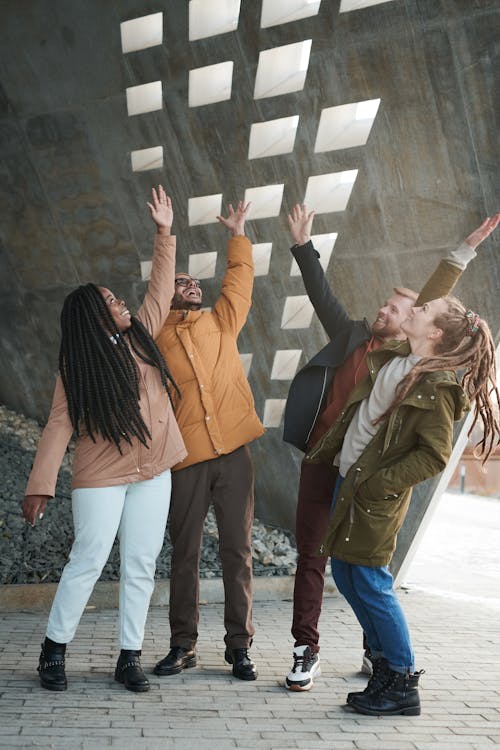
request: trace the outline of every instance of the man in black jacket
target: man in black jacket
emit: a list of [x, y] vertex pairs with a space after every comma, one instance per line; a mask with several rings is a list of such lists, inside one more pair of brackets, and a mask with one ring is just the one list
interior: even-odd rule
[[[413, 305], [449, 294], [469, 261], [476, 256], [475, 249], [498, 225], [500, 214], [487, 219], [455, 250], [442, 260], [418, 297], [416, 293], [404, 288], [396, 288], [379, 310], [374, 322], [352, 320], [331, 290], [310, 239], [314, 211], [308, 212], [305, 205], [296, 205], [288, 217], [291, 233], [296, 244], [291, 249], [300, 269], [307, 293], [331, 341], [297, 373], [291, 385], [285, 411], [284, 440], [305, 452], [317, 442], [338, 417], [353, 387], [368, 374], [365, 355], [388, 341], [405, 338], [400, 327]], [[314, 678], [320, 675], [318, 622], [322, 603], [326, 557], [318, 556], [318, 549], [328, 527], [330, 504], [337, 473], [325, 464], [301, 464], [296, 522], [296, 538], [298, 557], [295, 581], [292, 632], [295, 640], [292, 669], [286, 679], [286, 688], [296, 691], [307, 691], [313, 686]], [[364, 671], [369, 671], [371, 665], [364, 659]]]

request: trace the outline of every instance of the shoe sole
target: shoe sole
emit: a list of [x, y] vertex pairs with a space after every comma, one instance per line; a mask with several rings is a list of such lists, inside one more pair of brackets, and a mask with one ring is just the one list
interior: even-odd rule
[[156, 666], [153, 670], [153, 673], [158, 676], [171, 676], [180, 673], [186, 669], [189, 669], [195, 667], [197, 663], [196, 657], [192, 657], [187, 660], [181, 665], [177, 667], [162, 669], [163, 668], [157, 669]]
[[67, 689], [67, 683], [59, 685], [56, 685], [43, 682], [45, 681], [40, 680], [41, 686], [45, 689], [50, 691], [59, 692], [66, 691]]
[[150, 690], [150, 684], [141, 685], [135, 686], [125, 684], [125, 682], [115, 677], [115, 681], [124, 686], [129, 691], [138, 693], [147, 692]]
[[232, 675], [236, 678], [245, 681], [253, 681], [257, 679], [257, 673], [249, 674], [248, 676], [246, 675], [239, 675], [232, 671]]
[[419, 706], [403, 708], [391, 711], [380, 711], [369, 709], [362, 707], [358, 706], [354, 703], [348, 704], [357, 712], [366, 715], [383, 717], [384, 716], [393, 716], [398, 715], [413, 716], [417, 716], [421, 714], [421, 707]]
[[286, 678], [285, 684], [285, 688], [293, 692], [304, 692], [308, 691], [312, 689], [314, 685], [314, 678], [321, 676], [321, 669], [319, 666], [318, 668], [308, 682], [303, 684], [299, 682], [290, 681]]

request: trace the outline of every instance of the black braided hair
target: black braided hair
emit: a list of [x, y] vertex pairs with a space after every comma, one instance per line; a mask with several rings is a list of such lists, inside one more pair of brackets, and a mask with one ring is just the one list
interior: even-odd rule
[[158, 369], [162, 383], [172, 404], [170, 383], [180, 397], [179, 390], [171, 375], [160, 351], [148, 331], [138, 319], [132, 316], [130, 329], [122, 333], [118, 332], [105, 300], [96, 285], [89, 283], [77, 288], [66, 297], [61, 314], [61, 343], [59, 355], [59, 368], [67, 399], [69, 415], [75, 432], [78, 436], [83, 425], [93, 442], [97, 433], [116, 444], [121, 453], [121, 440], [131, 443], [133, 436], [147, 447], [147, 439], [151, 440], [151, 435], [141, 415], [139, 403], [139, 375], [136, 363], [130, 349], [147, 364]]

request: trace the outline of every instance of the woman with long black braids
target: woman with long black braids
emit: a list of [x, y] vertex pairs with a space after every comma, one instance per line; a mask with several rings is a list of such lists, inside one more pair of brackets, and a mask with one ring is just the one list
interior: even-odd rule
[[174, 416], [170, 396], [172, 388], [177, 388], [154, 341], [168, 313], [174, 292], [175, 237], [170, 234], [173, 217], [172, 202], [160, 185], [148, 205], [156, 230], [151, 277], [143, 304], [135, 317], [131, 315], [123, 300], [117, 299], [109, 289], [88, 283], [68, 294], [61, 313], [61, 342], [58, 374], [49, 418], [41, 438], [22, 504], [24, 518], [34, 526], [43, 515], [48, 500], [53, 497], [60, 464], [72, 434], [76, 436], [72, 483], [72, 502], [75, 536], [68, 563], [65, 567], [52, 606], [38, 666], [41, 685], [48, 690], [66, 690], [65, 657], [66, 644], [72, 640], [85, 607], [118, 534], [120, 545], [120, 652], [114, 678], [136, 693], [150, 690], [140, 662], [145, 621], [153, 588], [156, 559], [162, 547], [170, 502], [171, 481], [170, 468], [185, 457], [186, 450]]

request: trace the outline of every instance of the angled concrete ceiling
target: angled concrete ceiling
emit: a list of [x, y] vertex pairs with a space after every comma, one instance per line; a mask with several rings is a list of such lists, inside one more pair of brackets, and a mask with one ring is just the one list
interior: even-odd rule
[[[75, 285], [92, 280], [123, 294], [134, 309], [143, 295], [154, 234], [145, 204], [152, 185], [162, 182], [174, 198], [179, 267], [203, 275], [207, 305], [216, 299], [225, 260], [226, 232], [209, 217], [239, 197], [253, 195], [253, 217], [247, 231], [256, 246], [257, 271], [252, 312], [239, 341], [259, 412], [269, 429], [254, 446], [258, 513], [269, 521], [292, 524], [299, 455], [281, 442], [282, 411], [291, 376], [326, 340], [291, 261], [285, 213], [306, 195], [318, 212], [314, 226], [329, 279], [352, 316], [371, 318], [393, 283], [419, 288], [442, 255], [498, 207], [497, 34], [500, 11], [496, 0], [387, 0], [375, 3], [346, 0], [275, 2], [221, 0], [152, 2], [133, 1], [3, 0], [0, 54], [0, 228], [1, 309], [0, 314], [0, 399], [8, 406], [42, 420], [47, 414], [57, 361], [58, 317], [63, 298]], [[456, 291], [488, 319], [496, 332], [500, 326], [499, 264], [494, 239], [487, 241]]]

